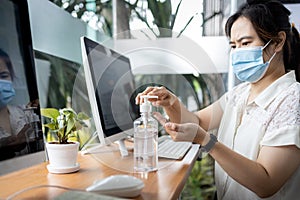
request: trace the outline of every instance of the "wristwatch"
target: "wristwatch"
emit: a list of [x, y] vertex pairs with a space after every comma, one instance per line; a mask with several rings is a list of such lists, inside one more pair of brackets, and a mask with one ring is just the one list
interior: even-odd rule
[[217, 138], [214, 134], [210, 134], [210, 139], [208, 143], [200, 148], [202, 152], [209, 152], [214, 146], [216, 142], [218, 142]]

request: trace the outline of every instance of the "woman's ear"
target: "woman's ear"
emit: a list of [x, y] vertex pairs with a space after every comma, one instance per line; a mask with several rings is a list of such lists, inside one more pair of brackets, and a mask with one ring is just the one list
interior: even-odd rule
[[275, 52], [279, 52], [282, 51], [284, 45], [286, 40], [286, 33], [284, 31], [280, 31], [278, 34], [279, 41], [276, 43], [275, 48]]

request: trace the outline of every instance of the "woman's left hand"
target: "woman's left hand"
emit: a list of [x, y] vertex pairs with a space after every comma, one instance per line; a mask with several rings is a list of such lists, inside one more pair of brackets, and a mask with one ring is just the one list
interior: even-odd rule
[[192, 142], [200, 144], [202, 144], [208, 134], [207, 133], [202, 127], [195, 123], [189, 123], [179, 124], [170, 122], [166, 119], [158, 112], [153, 112], [153, 115], [160, 123], [164, 127], [167, 132], [172, 138], [175, 141], [185, 141]]
[[166, 132], [171, 136], [174, 141], [185, 141], [192, 142], [200, 144], [202, 144], [207, 134], [207, 132], [197, 124], [193, 123], [188, 123], [180, 124], [168, 122], [164, 125]]

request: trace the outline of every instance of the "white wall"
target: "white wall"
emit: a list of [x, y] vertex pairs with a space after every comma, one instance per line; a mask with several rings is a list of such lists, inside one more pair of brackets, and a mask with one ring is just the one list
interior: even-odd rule
[[104, 41], [104, 45], [108, 46], [120, 53], [130, 58], [134, 75], [135, 74], [191, 74], [224, 73], [228, 72], [229, 62], [229, 47], [227, 38], [223, 36], [219, 37], [200, 37], [196, 40], [192, 40], [187, 37], [173, 38], [161, 38], [154, 40], [133, 39], [113, 40], [109, 41], [109, 40]]

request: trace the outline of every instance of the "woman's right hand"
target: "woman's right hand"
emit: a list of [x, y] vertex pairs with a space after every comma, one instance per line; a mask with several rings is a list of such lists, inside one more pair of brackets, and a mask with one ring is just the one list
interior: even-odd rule
[[152, 105], [156, 106], [169, 107], [171, 106], [178, 100], [176, 96], [164, 87], [147, 87], [143, 92], [138, 94], [135, 100], [136, 104], [141, 104], [142, 102], [141, 96], [145, 95], [158, 96], [158, 98], [148, 99], [151, 103], [152, 101]]

